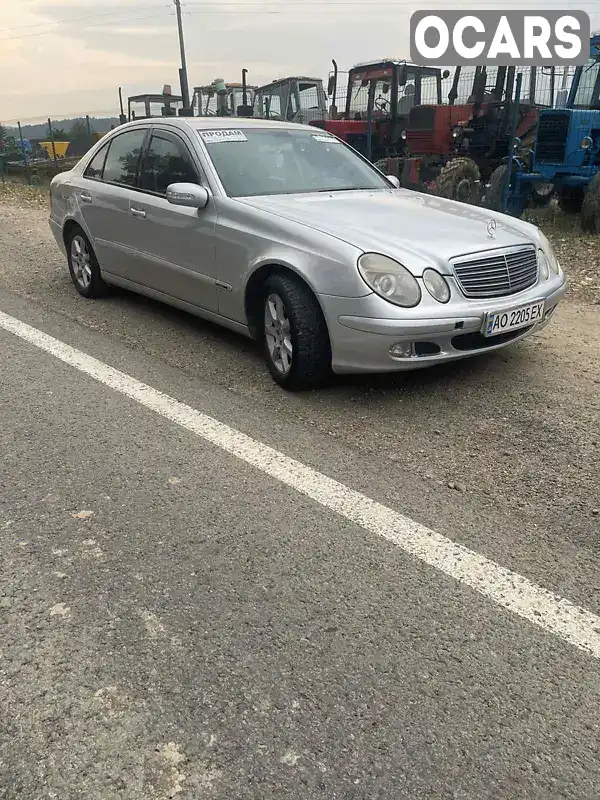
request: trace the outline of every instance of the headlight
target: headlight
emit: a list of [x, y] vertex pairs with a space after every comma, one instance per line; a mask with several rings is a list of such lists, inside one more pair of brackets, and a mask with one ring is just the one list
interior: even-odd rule
[[593, 145], [593, 139], [589, 136], [585, 136], [582, 140], [580, 144], [580, 147], [585, 150], [590, 149]]
[[401, 138], [404, 140], [406, 140], [407, 136], [407, 134], [406, 130], [403, 130], [401, 133]]
[[365, 253], [358, 259], [358, 270], [368, 286], [380, 296], [392, 303], [407, 308], [417, 306], [421, 299], [421, 291], [418, 283], [414, 276], [403, 266], [389, 257], [374, 253]]
[[560, 273], [561, 269], [559, 262], [549, 241], [545, 235], [540, 232], [540, 242], [543, 249], [543, 253], [546, 258], [549, 269], [549, 273], [552, 275], [557, 275]]
[[423, 282], [429, 293], [440, 303], [447, 303], [450, 298], [450, 289], [448, 284], [444, 277], [434, 269], [429, 268], [423, 271]]
[[452, 137], [456, 139], [460, 137], [463, 133], [462, 128], [458, 127], [456, 127], [452, 129]]
[[540, 278], [543, 280], [548, 280], [550, 273], [549, 262], [544, 252], [540, 249], [538, 252], [538, 265]]

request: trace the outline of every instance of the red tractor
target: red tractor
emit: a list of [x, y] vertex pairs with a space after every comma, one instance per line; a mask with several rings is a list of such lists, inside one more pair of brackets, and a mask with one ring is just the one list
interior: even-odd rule
[[[409, 112], [406, 127], [402, 134], [405, 144], [404, 159], [387, 158], [379, 160], [376, 166], [387, 174], [395, 174], [405, 188], [432, 192], [440, 196], [465, 202], [480, 203], [483, 199], [486, 186], [492, 173], [507, 158], [515, 110], [517, 114], [516, 136], [520, 153], [525, 156], [534, 139], [540, 108], [546, 104], [536, 101], [536, 69], [531, 67], [528, 98], [520, 101], [517, 110], [513, 99], [515, 68], [498, 67], [493, 85], [489, 86], [486, 67], [477, 68], [465, 96], [466, 102], [455, 104], [459, 94], [460, 68], [456, 68], [447, 104], [429, 105], [415, 105]], [[537, 202], [542, 203], [551, 196], [551, 188], [541, 186]], [[549, 90], [545, 94], [550, 106], [554, 93], [554, 74], [552, 70]]]
[[339, 113], [335, 103], [338, 71], [334, 60], [334, 70], [329, 82], [328, 93], [333, 100], [329, 119], [312, 120], [311, 124], [331, 132], [371, 160], [400, 157], [404, 153], [405, 142], [402, 136], [407, 124], [410, 111], [414, 106], [440, 105], [442, 101], [442, 79], [450, 75], [447, 71], [442, 74], [438, 68], [421, 67], [405, 61], [391, 59], [355, 65], [349, 72], [345, 109]]

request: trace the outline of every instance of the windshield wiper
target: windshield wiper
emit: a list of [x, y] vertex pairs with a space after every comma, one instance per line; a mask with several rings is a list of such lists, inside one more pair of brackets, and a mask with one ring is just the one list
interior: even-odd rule
[[379, 187], [339, 187], [333, 188], [316, 190], [320, 193], [325, 193], [347, 191], [376, 191]]

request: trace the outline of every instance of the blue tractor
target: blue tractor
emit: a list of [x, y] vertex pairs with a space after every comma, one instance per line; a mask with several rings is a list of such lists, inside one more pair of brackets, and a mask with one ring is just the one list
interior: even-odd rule
[[507, 164], [500, 165], [492, 175], [487, 194], [487, 205], [498, 210], [506, 209], [507, 213], [520, 216], [530, 202], [553, 190], [562, 209], [569, 213], [580, 213], [582, 229], [587, 232], [600, 234], [600, 35], [594, 35], [590, 41], [590, 55], [586, 64], [576, 69], [565, 106], [560, 108], [543, 109], [540, 113], [535, 141], [529, 165], [518, 158], [514, 158], [510, 184], [506, 195]]

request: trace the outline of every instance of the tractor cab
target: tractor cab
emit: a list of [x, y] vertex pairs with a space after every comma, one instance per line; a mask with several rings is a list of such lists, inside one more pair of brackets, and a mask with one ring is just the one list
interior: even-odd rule
[[250, 86], [237, 82], [226, 83], [218, 79], [207, 85], [194, 88], [192, 105], [194, 116], [249, 116], [249, 113], [240, 113], [240, 111], [252, 106], [256, 87]]
[[265, 86], [257, 88], [254, 94], [253, 116], [263, 118], [306, 124], [323, 118], [327, 111], [327, 99], [323, 85], [323, 81], [319, 78], [301, 77], [290, 77], [275, 81]]
[[591, 37], [589, 57], [585, 65], [577, 67], [573, 77], [565, 106], [541, 111], [533, 149], [534, 153], [531, 165], [520, 164], [515, 183], [511, 191], [511, 211], [520, 213], [539, 185], [552, 185], [560, 206], [567, 213], [581, 213], [582, 228], [591, 233], [600, 233], [600, 34]]
[[406, 158], [397, 171], [392, 170], [406, 187], [430, 191], [445, 197], [466, 202], [480, 202], [484, 188], [492, 173], [507, 158], [515, 110], [517, 115], [517, 135], [524, 151], [530, 147], [534, 139], [540, 107], [552, 105], [555, 91], [554, 82], [554, 68], [539, 72], [535, 67], [530, 68], [523, 94], [517, 110], [514, 103], [515, 68], [500, 67], [489, 69], [481, 65], [472, 73], [463, 76], [460, 66], [456, 68], [446, 102], [438, 105], [414, 105], [409, 112], [404, 137], [406, 144]]
[[413, 106], [423, 104], [441, 104], [442, 84], [441, 70], [434, 68], [421, 67], [405, 61], [388, 60], [379, 62], [355, 65], [349, 72], [345, 116], [347, 120], [367, 120], [371, 103], [375, 120], [385, 118], [396, 120], [406, 117]]
[[183, 98], [172, 94], [170, 86], [164, 85], [162, 94], [144, 94], [128, 97], [128, 121], [157, 117], [166, 117], [177, 116], [180, 111], [183, 107]]
[[440, 69], [419, 66], [403, 60], [385, 59], [380, 61], [358, 64], [349, 71], [345, 108], [343, 114], [336, 114], [334, 118], [313, 123], [331, 132], [372, 160], [388, 157], [399, 157], [404, 149], [404, 141], [402, 137], [410, 110], [417, 105], [442, 103], [442, 81], [449, 73], [442, 74]]

